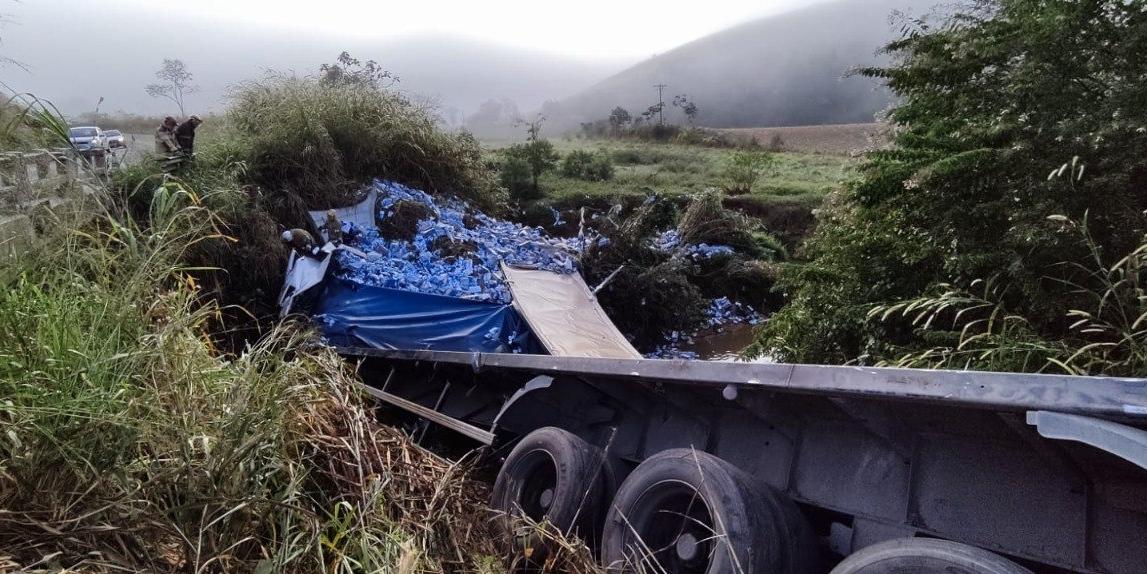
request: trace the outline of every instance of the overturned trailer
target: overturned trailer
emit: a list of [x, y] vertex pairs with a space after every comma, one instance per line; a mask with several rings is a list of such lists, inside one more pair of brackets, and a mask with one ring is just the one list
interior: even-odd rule
[[634, 571], [780, 573], [874, 573], [887, 572], [988, 573], [1044, 572], [1147, 573], [1147, 380], [1088, 377], [774, 364], [725, 363], [344, 348], [338, 351], [359, 364], [370, 395], [422, 421], [491, 447], [503, 461], [495, 486], [494, 505], [578, 531], [599, 546], [603, 562]]
[[[580, 276], [500, 266], [512, 301], [474, 301], [361, 284], [331, 276], [331, 258], [293, 259], [282, 297], [285, 312], [300, 301], [316, 315], [329, 342], [359, 366], [366, 391], [388, 407], [392, 420], [409, 423], [418, 438], [433, 430], [486, 446], [500, 464], [492, 502], [495, 507], [579, 533], [597, 549], [604, 563], [622, 571], [724, 574], [877, 574], [881, 573], [1006, 574], [1032, 572], [1147, 573], [1147, 379], [1134, 379], [855, 367], [650, 360], [641, 358], [609, 320]], [[337, 215], [366, 227], [374, 224], [374, 197]]]

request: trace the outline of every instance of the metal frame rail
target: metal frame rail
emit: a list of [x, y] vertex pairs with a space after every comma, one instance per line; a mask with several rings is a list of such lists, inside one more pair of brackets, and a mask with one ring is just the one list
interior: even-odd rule
[[343, 356], [414, 362], [421, 361], [470, 366], [476, 371], [491, 369], [517, 371], [533, 374], [581, 376], [656, 383], [701, 385], [726, 388], [735, 393], [738, 388], [909, 401], [924, 401], [942, 404], [1019, 411], [1047, 411], [1095, 416], [1147, 424], [1147, 378], [1126, 378], [867, 367], [662, 360], [603, 359], [534, 355], [395, 350], [352, 347], [335, 348]]

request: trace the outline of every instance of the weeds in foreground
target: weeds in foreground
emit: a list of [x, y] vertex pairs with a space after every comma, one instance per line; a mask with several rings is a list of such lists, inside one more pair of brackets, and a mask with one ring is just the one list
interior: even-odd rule
[[397, 432], [377, 425], [355, 387], [354, 375], [333, 353], [308, 347], [309, 333], [283, 325], [230, 361], [218, 358], [208, 330], [220, 308], [203, 299], [182, 261], [193, 245], [216, 234], [213, 217], [196, 195], [174, 184], [156, 190], [146, 225], [101, 215], [79, 229], [65, 229], [4, 271], [5, 290], [0, 297], [0, 508], [0, 561], [6, 568], [111, 572], [338, 572], [476, 569], [483, 556], [502, 557], [485, 510], [483, 488], [465, 478], [466, 465], [448, 462], [416, 447]]

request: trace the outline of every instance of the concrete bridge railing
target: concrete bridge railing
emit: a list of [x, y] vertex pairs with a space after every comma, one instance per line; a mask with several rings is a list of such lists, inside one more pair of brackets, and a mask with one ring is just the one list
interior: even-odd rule
[[21, 252], [33, 243], [47, 221], [53, 216], [58, 217], [78, 213], [94, 193], [97, 180], [108, 173], [107, 153], [101, 150], [83, 153], [69, 148], [57, 148], [28, 151], [0, 152], [0, 258], [7, 259]]

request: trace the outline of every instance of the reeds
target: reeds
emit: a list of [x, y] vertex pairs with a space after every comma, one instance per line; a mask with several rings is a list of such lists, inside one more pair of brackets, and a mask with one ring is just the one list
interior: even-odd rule
[[431, 112], [416, 105], [399, 94], [364, 84], [326, 84], [313, 79], [274, 75], [262, 81], [244, 84], [235, 92], [228, 116], [248, 150], [248, 175], [267, 191], [289, 190], [300, 195], [310, 209], [323, 209], [353, 202], [354, 198], [346, 194], [358, 189], [347, 182], [364, 183], [375, 177], [392, 179], [434, 192], [456, 195], [485, 210], [501, 207], [505, 195], [481, 159], [479, 142], [467, 133], [452, 134], [439, 129]]

